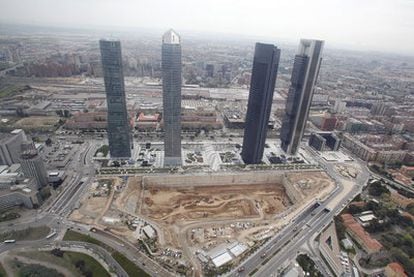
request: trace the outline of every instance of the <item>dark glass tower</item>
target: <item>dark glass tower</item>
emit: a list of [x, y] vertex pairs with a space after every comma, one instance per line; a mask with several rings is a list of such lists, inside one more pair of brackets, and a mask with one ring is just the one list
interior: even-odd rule
[[103, 39], [100, 42], [100, 47], [104, 79], [107, 102], [107, 130], [110, 154], [111, 158], [127, 159], [131, 157], [131, 149], [133, 146], [131, 132], [128, 117], [125, 94], [123, 70], [122, 69], [122, 62], [121, 45], [119, 40]]
[[164, 138], [164, 165], [169, 166], [174, 166], [181, 165], [181, 87], [181, 74], [182, 70], [181, 57], [181, 51], [180, 38], [177, 33], [172, 30], [168, 30], [163, 36], [162, 41], [162, 70], [163, 92], [163, 113], [164, 129], [165, 133]]
[[285, 112], [280, 133], [281, 145], [282, 148], [287, 154], [292, 155], [296, 154], [305, 129], [312, 100], [314, 89], [318, 76], [321, 63], [323, 46], [325, 42], [318, 40], [309, 40], [301, 39], [298, 53], [295, 57], [291, 80], [291, 84], [288, 95]]
[[280, 56], [280, 49], [270, 44], [256, 43], [253, 64], [247, 113], [244, 133], [243, 146], [241, 155], [243, 160], [246, 164], [259, 164], [262, 160], [267, 131], [271, 109], [277, 73]]

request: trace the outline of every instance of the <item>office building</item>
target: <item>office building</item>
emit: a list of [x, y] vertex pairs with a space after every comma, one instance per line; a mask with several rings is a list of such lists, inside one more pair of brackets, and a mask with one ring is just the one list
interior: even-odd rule
[[12, 208], [17, 207], [23, 206], [30, 209], [37, 207], [42, 203], [42, 199], [39, 192], [36, 188], [35, 180], [31, 178], [27, 178], [16, 183], [12, 185], [6, 189], [0, 189], [0, 211], [4, 211]]
[[280, 133], [281, 145], [282, 149], [289, 155], [295, 155], [298, 150], [300, 142], [302, 138], [307, 121], [312, 100], [312, 98], [321, 63], [323, 46], [325, 42], [318, 40], [307, 40], [301, 39], [298, 54], [295, 56], [291, 79], [291, 83], [286, 104], [285, 114], [284, 116]]
[[119, 40], [107, 39], [102, 39], [100, 42], [100, 47], [105, 87], [107, 102], [107, 130], [110, 154], [111, 158], [118, 159], [127, 159], [131, 157], [131, 150], [133, 146], [131, 130], [128, 118], [125, 93], [124, 80], [122, 65], [121, 45]]
[[33, 142], [27, 142], [27, 141], [21, 144], [21, 155], [20, 160], [21, 168], [25, 177], [30, 178], [34, 178], [36, 181], [37, 188], [42, 188], [48, 184], [48, 175], [44, 163], [35, 146]]
[[319, 151], [338, 151], [341, 144], [341, 140], [337, 137], [335, 133], [329, 132], [320, 132], [316, 133], [312, 133], [309, 139], [309, 146], [310, 146]]
[[259, 164], [262, 160], [267, 131], [271, 109], [280, 55], [280, 49], [270, 44], [256, 43], [253, 64], [250, 88], [247, 112], [246, 117], [242, 151], [241, 155], [243, 160], [246, 164]]
[[21, 145], [26, 139], [26, 135], [22, 129], [16, 129], [9, 133], [0, 133], [0, 165], [10, 165], [18, 163], [20, 158], [21, 152]]
[[181, 165], [182, 161], [181, 154], [181, 91], [182, 75], [181, 52], [181, 43], [179, 35], [174, 30], [169, 30], [162, 36], [162, 66], [163, 100], [163, 111], [164, 133], [164, 165], [169, 166], [176, 166]]
[[336, 99], [334, 104], [333, 111], [334, 113], [341, 114], [345, 112], [346, 110], [346, 103], [347, 105], [346, 101], [344, 101], [340, 99]]
[[326, 141], [320, 134], [316, 133], [312, 133], [309, 139], [309, 146], [310, 146], [316, 150], [321, 151], [323, 151], [324, 150], [326, 145]]

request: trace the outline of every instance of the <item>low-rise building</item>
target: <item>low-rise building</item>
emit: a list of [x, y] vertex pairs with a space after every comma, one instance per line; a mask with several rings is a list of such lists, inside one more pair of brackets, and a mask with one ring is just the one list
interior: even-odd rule
[[146, 226], [142, 228], [143, 233], [150, 239], [152, 239], [156, 237], [156, 233], [153, 227], [149, 225], [146, 225]]
[[341, 218], [346, 228], [347, 233], [363, 248], [363, 250], [369, 254], [377, 253], [381, 251], [383, 247], [381, 243], [377, 240], [371, 237], [369, 233], [365, 231], [363, 227], [357, 222], [351, 214], [342, 214]]
[[414, 177], [414, 166], [407, 166], [403, 165], [400, 170], [401, 173], [412, 178]]
[[[367, 144], [363, 143], [358, 137], [348, 134], [342, 135], [342, 142], [344, 147], [345, 147], [360, 158], [366, 161], [376, 161], [382, 163], [393, 163], [400, 162], [404, 161], [407, 151], [403, 150], [394, 150], [395, 147], [381, 148], [381, 145], [385, 146], [384, 142], [383, 144], [376, 144], [374, 149], [374, 145], [371, 141], [367, 141]], [[371, 146], [366, 145], [368, 144]]]
[[10, 187], [6, 189], [0, 189], [0, 212], [14, 207], [23, 206], [30, 209], [34, 208], [40, 205], [42, 201], [38, 191], [36, 188], [36, 184], [34, 179], [30, 178], [29, 179], [25, 179], [21, 181], [17, 184]]
[[147, 130], [145, 131], [152, 130], [156, 130], [161, 119], [160, 114], [157, 113], [153, 114], [145, 114], [141, 112], [137, 118], [137, 122], [136, 123], [135, 128], [139, 130]]
[[64, 126], [65, 126], [66, 129], [106, 129], [107, 127], [107, 113], [105, 112], [91, 112], [83, 113], [85, 112], [80, 112], [76, 114], [72, 117], [73, 118], [67, 120]]
[[319, 132], [315, 133], [312, 133], [309, 139], [309, 146], [310, 146], [319, 151], [338, 151], [339, 147], [340, 147], [341, 141], [334, 133], [330, 132]]
[[5, 189], [10, 187], [18, 182], [18, 179], [22, 177], [21, 167], [20, 164], [13, 164], [10, 166], [4, 165], [0, 166], [0, 189]]
[[412, 198], [408, 198], [402, 195], [397, 192], [392, 191], [390, 195], [390, 200], [399, 207], [404, 209], [409, 205], [414, 203], [414, 199]]
[[398, 262], [394, 262], [389, 264], [385, 267], [385, 269], [384, 273], [386, 277], [407, 277], [409, 276], [405, 273], [404, 269], [401, 264], [397, 263]]

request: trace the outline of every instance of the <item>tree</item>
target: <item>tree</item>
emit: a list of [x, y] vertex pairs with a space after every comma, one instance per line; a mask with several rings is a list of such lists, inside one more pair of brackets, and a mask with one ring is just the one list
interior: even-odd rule
[[49, 137], [45, 142], [46, 145], [48, 146], [52, 145], [52, 141]]
[[75, 263], [75, 267], [79, 269], [79, 270], [83, 272], [83, 271], [85, 267], [85, 261], [83, 260], [77, 260]]
[[364, 211], [364, 208], [361, 208], [356, 205], [351, 204], [348, 208], [349, 213], [351, 213], [353, 215], [358, 214]]
[[408, 213], [411, 213], [409, 214], [414, 215], [414, 203], [410, 203], [412, 204], [407, 205], [406, 209]]
[[386, 187], [381, 184], [382, 183], [378, 181], [373, 183], [369, 186], [368, 191], [370, 195], [379, 197], [380, 196], [384, 193], [385, 193], [389, 194], [390, 192]]
[[51, 254], [55, 256], [60, 257], [62, 258], [64, 254], [64, 250], [63, 252], [60, 248], [55, 248], [51, 250]]

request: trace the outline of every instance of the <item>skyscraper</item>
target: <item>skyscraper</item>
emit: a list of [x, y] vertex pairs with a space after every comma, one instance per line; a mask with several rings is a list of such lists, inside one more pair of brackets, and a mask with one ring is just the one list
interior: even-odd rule
[[164, 138], [164, 165], [171, 166], [181, 165], [181, 87], [181, 74], [182, 70], [181, 57], [181, 47], [179, 35], [174, 30], [169, 30], [162, 36], [162, 70], [163, 92], [163, 113], [164, 129], [165, 133]]
[[246, 164], [259, 164], [262, 160], [267, 131], [271, 109], [280, 55], [280, 49], [270, 44], [256, 43], [255, 50], [248, 103], [248, 107], [246, 117], [242, 151], [241, 155], [243, 160]]
[[295, 57], [291, 80], [291, 84], [288, 95], [285, 112], [280, 133], [281, 145], [282, 149], [288, 154], [292, 155], [296, 154], [304, 132], [312, 100], [315, 85], [317, 80], [321, 63], [323, 46], [325, 42], [318, 40], [311, 40], [301, 39], [298, 53]]
[[35, 146], [33, 142], [26, 142], [21, 143], [21, 153], [20, 162], [24, 176], [27, 177], [31, 177], [35, 179], [38, 187], [39, 188], [46, 186], [48, 183], [48, 178], [46, 169], [44, 163]]
[[122, 69], [122, 62], [121, 45], [119, 40], [107, 39], [102, 39], [100, 42], [100, 47], [104, 79], [107, 102], [107, 130], [110, 154], [111, 158], [130, 158], [133, 145], [128, 117], [125, 94], [123, 70]]

